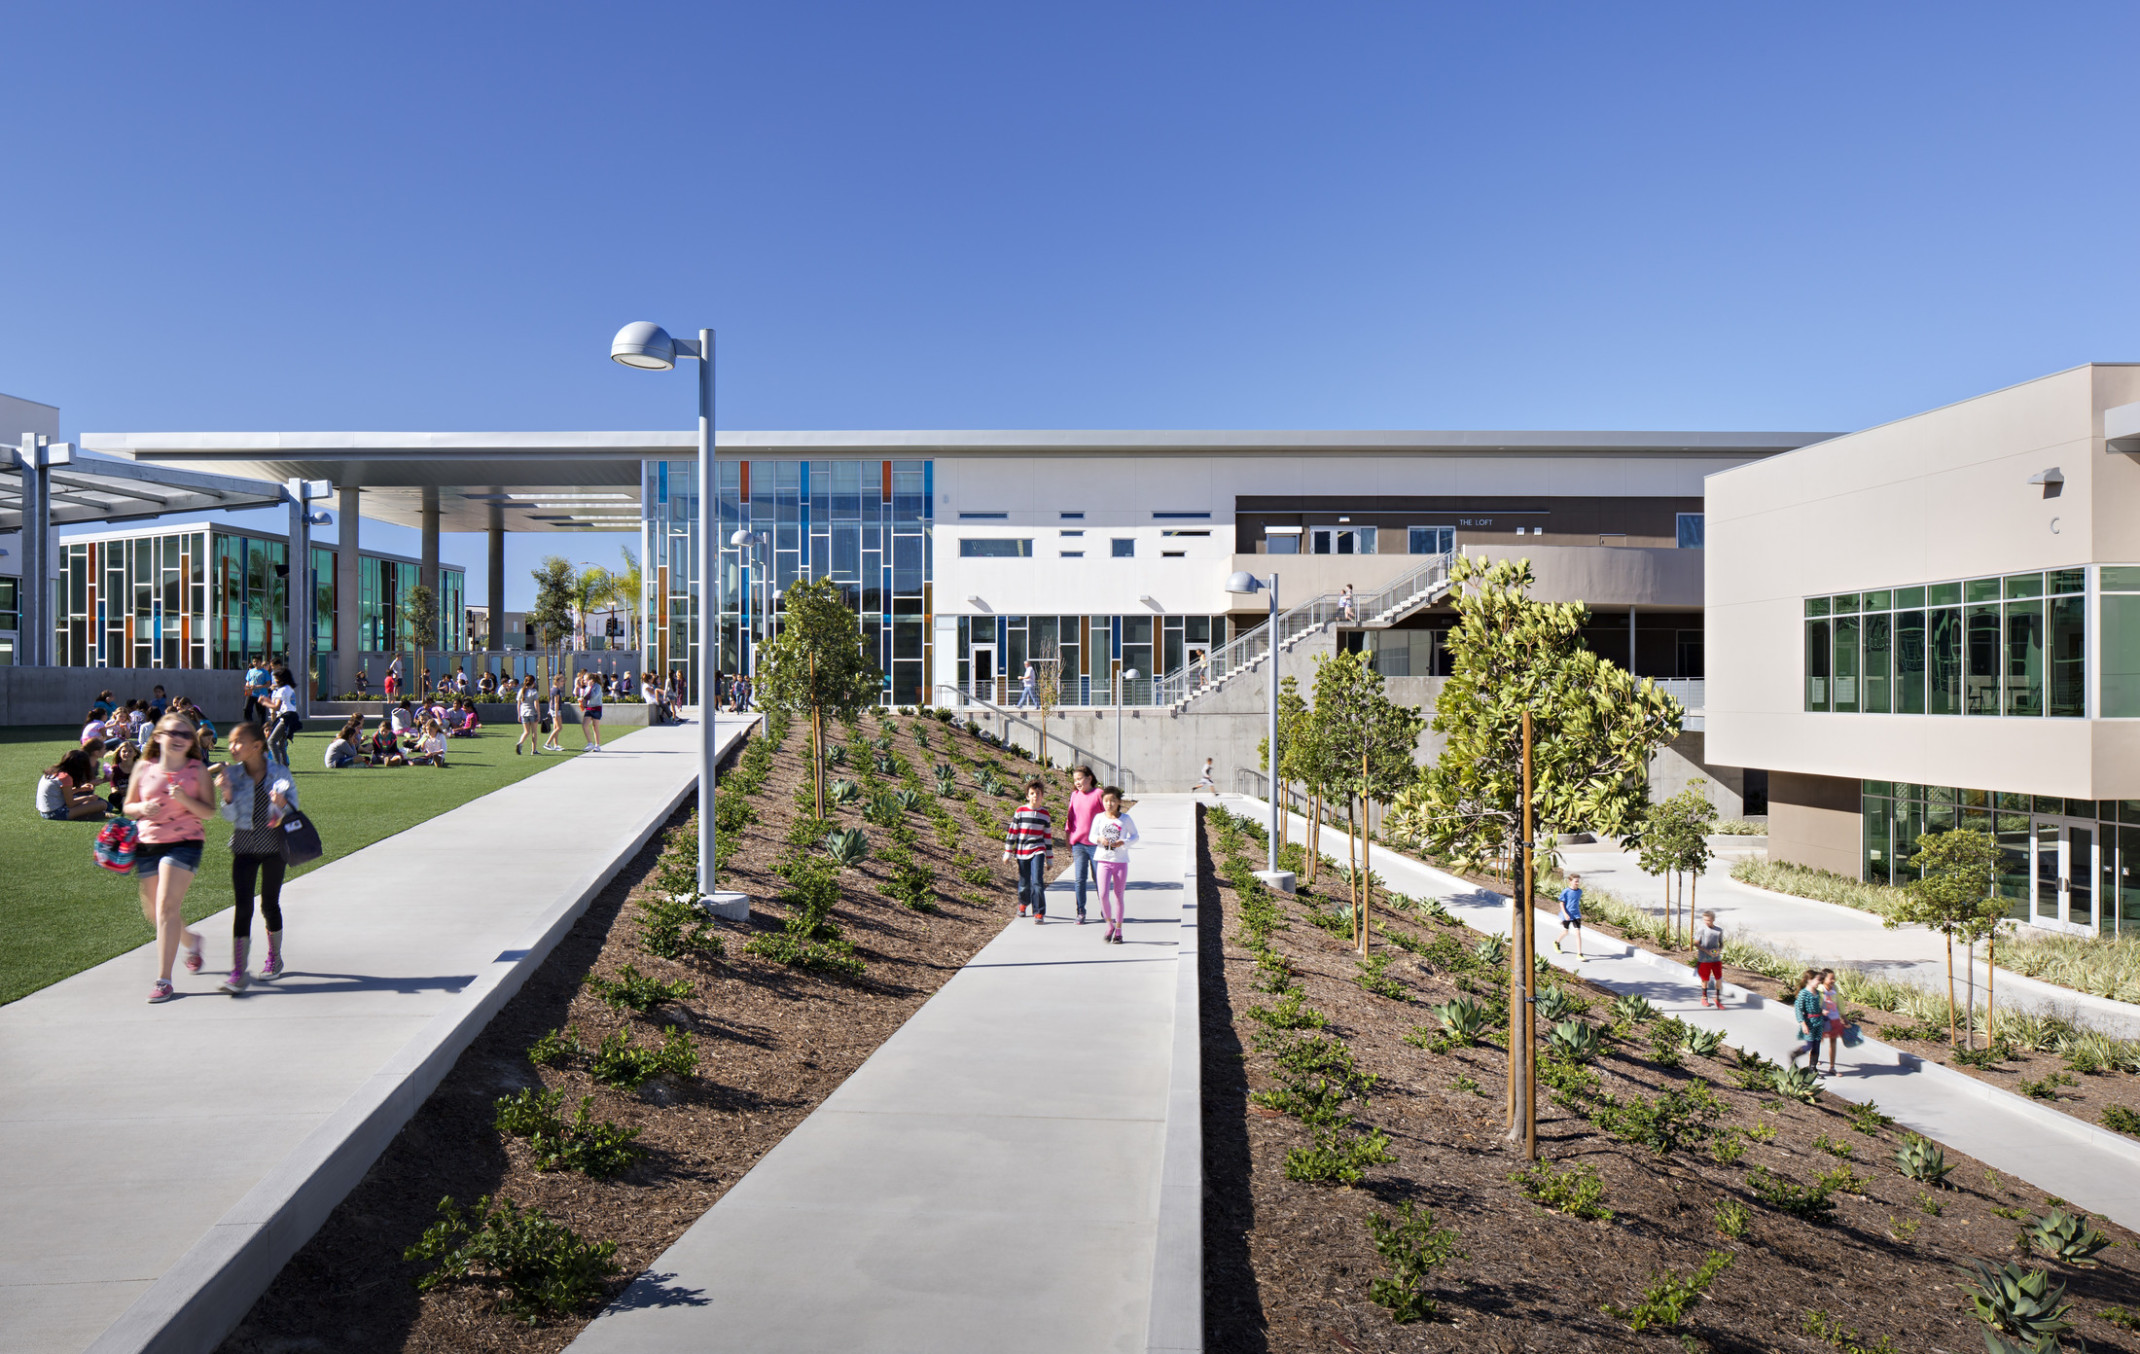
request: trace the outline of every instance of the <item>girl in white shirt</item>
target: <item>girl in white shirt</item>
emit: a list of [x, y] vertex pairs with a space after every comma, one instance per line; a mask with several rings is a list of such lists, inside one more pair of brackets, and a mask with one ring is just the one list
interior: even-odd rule
[[426, 723], [422, 737], [408, 758], [410, 764], [429, 764], [443, 769], [446, 765], [446, 740], [441, 726], [434, 720]]
[[1108, 786], [1102, 792], [1102, 807], [1089, 830], [1098, 874], [1101, 909], [1108, 930], [1103, 938], [1106, 943], [1123, 943], [1122, 926], [1124, 919], [1129, 846], [1139, 840], [1139, 833], [1133, 821], [1122, 810], [1122, 793], [1118, 787]]

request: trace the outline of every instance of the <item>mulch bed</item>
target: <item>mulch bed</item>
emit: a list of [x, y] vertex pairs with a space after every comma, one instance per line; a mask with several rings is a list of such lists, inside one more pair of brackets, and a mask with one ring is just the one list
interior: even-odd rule
[[[1377, 940], [1408, 1000], [1363, 991], [1350, 944], [1309, 922], [1326, 898], [1280, 899], [1286, 924], [1269, 942], [1292, 965], [1305, 1000], [1378, 1083], [1359, 1120], [1388, 1134], [1395, 1161], [1370, 1167], [1357, 1188], [1288, 1180], [1286, 1154], [1313, 1141], [1311, 1130], [1248, 1099], [1279, 1084], [1248, 1008], [1272, 1002], [1239, 926], [1239, 900], [1221, 876], [1207, 829], [1204, 916], [1203, 1009], [1207, 1349], [1214, 1351], [1703, 1349], [1721, 1351], [1890, 1349], [1970, 1354], [1985, 1347], [1953, 1266], [1972, 1258], [2048, 1265], [2067, 1287], [2079, 1333], [2094, 1350], [2140, 1351], [2140, 1337], [2100, 1318], [2106, 1306], [2140, 1307], [2140, 1259], [2129, 1231], [2098, 1221], [2117, 1243], [2093, 1270], [2022, 1258], [2015, 1243], [2022, 1222], [2054, 1206], [2042, 1193], [1949, 1150], [1952, 1188], [1929, 1190], [1890, 1164], [1904, 1134], [1894, 1127], [1858, 1132], [1844, 1103], [1822, 1094], [1813, 1104], [1739, 1088], [1729, 1050], [1667, 1070], [1650, 1060], [1645, 1025], [1593, 1063], [1607, 1091], [1628, 1100], [1702, 1079], [1730, 1106], [1724, 1126], [1774, 1128], [1766, 1142], [1739, 1137], [1744, 1157], [1724, 1165], [1705, 1147], [1660, 1154], [1608, 1134], [1540, 1094], [1540, 1155], [1563, 1168], [1587, 1162], [1599, 1172], [1611, 1221], [1586, 1221], [1533, 1204], [1508, 1177], [1525, 1165], [1521, 1149], [1503, 1143], [1506, 1052], [1482, 1043], [1438, 1053], [1403, 1042], [1416, 1027], [1440, 1028], [1428, 1007], [1486, 983], [1460, 965], [1436, 964]], [[1367, 1295], [1371, 1281], [1388, 1273], [1365, 1224], [1410, 1200], [1432, 1210], [1437, 1224], [1456, 1229], [1464, 1256], [1433, 1272], [1434, 1318], [1400, 1325]], [[1713, 1250], [1733, 1258], [1678, 1329], [1634, 1333], [1600, 1306], [1633, 1304], [1662, 1269], [1688, 1274]], [[1835, 1194], [1829, 1221], [1808, 1222], [1766, 1205], [1747, 1184], [1757, 1164], [1802, 1185], [1845, 1165], [1863, 1179]], [[1458, 924], [1399, 917], [1378, 908], [1376, 922], [1425, 944], [1444, 934], [1468, 950], [1480, 937]], [[1750, 1210], [1750, 1231], [1738, 1240], [1720, 1234], [1715, 1209], [1731, 1200]], [[1600, 1024], [1611, 995], [1578, 980], [1563, 979]], [[1811, 1311], [1841, 1324], [1827, 1339], [1806, 1330]], [[1820, 1136], [1849, 1148], [1848, 1159], [1814, 1145]]]
[[[785, 968], [741, 952], [750, 934], [781, 929], [783, 881], [773, 872], [808, 777], [801, 724], [787, 734], [722, 883], [752, 896], [751, 922], [724, 925], [724, 956], [680, 961], [656, 958], [641, 947], [636, 902], [649, 894], [661, 847], [642, 850], [479, 1037], [358, 1186], [274, 1282], [222, 1347], [226, 1354], [286, 1354], [290, 1351], [553, 1351], [568, 1345], [598, 1309], [532, 1326], [499, 1312], [491, 1292], [469, 1284], [418, 1294], [414, 1281], [429, 1267], [401, 1256], [436, 1219], [443, 1195], [470, 1206], [482, 1194], [534, 1206], [592, 1240], [616, 1240], [621, 1271], [607, 1291], [613, 1298], [812, 1110], [1006, 923], [1016, 909], [1010, 867], [999, 864], [1002, 820], [1012, 802], [974, 791], [970, 765], [996, 761], [1007, 784], [1022, 783], [1030, 765], [932, 720], [924, 722], [933, 747], [916, 746], [913, 717], [861, 722], [864, 739], [887, 732], [936, 800], [931, 770], [953, 748], [961, 764], [962, 802], [948, 803], [962, 836], [946, 848], [925, 816], [909, 813], [915, 861], [937, 872], [936, 914], [914, 912], [882, 895], [889, 868], [875, 857], [844, 873], [835, 920], [869, 967], [859, 981]], [[566, 1112], [591, 1093], [596, 1118], [640, 1128], [647, 1156], [613, 1180], [533, 1170], [526, 1143], [493, 1127], [495, 1101], [530, 1085], [567, 1092]], [[535, 1067], [525, 1050], [545, 1032], [573, 1025], [587, 1048], [627, 1025], [643, 1045], [666, 1023], [694, 1033], [702, 1056], [696, 1077], [655, 1079], [636, 1093], [596, 1084], [582, 1067]], [[615, 978], [626, 963], [652, 979], [690, 981], [694, 995], [641, 1016], [615, 1011], [583, 988], [589, 975]], [[881, 847], [885, 831], [861, 822], [859, 803], [829, 813], [840, 827], [861, 827]], [[828, 772], [828, 778], [862, 776], [853, 765]], [[838, 726], [828, 726], [828, 743], [845, 741]]]

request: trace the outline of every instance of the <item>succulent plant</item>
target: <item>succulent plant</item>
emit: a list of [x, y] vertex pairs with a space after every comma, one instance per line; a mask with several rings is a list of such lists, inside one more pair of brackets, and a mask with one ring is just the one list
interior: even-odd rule
[[1708, 1057], [1715, 1057], [1721, 1047], [1722, 1035], [1720, 1031], [1693, 1026], [1689, 1026], [1685, 1041], [1686, 1048], [1697, 1056]]
[[1577, 1062], [1591, 1062], [1602, 1053], [1604, 1045], [1599, 1030], [1594, 1026], [1578, 1020], [1570, 1019], [1555, 1024], [1548, 1034], [1547, 1042], [1550, 1050]]
[[848, 758], [847, 749], [841, 745], [834, 745], [828, 751], [826, 757], [827, 764], [834, 767], [841, 767], [846, 765]]
[[919, 810], [924, 802], [919, 792], [910, 788], [902, 788], [892, 793], [891, 798], [903, 812], [914, 812]]
[[1434, 1015], [1440, 1020], [1445, 1031], [1465, 1043], [1469, 1043], [1484, 1033], [1491, 1022], [1491, 1016], [1487, 1008], [1470, 997], [1459, 997], [1431, 1009]]
[[1811, 1068], [1789, 1067], [1778, 1066], [1772, 1073], [1771, 1086], [1776, 1092], [1811, 1104], [1818, 1096], [1820, 1089], [1819, 1077]]
[[1946, 1176], [1955, 1168], [1946, 1161], [1943, 1149], [1937, 1144], [1919, 1135], [1912, 1133], [1907, 1135], [1893, 1157], [1898, 1169], [1906, 1178], [1936, 1186], [1944, 1186]]
[[2059, 1335], [2072, 1327], [2064, 1318], [2072, 1304], [2063, 1301], [2065, 1285], [2052, 1285], [2048, 1271], [2010, 1264], [1997, 1268], [1980, 1259], [1970, 1268], [1956, 1267], [1965, 1280], [1964, 1290], [1969, 1296], [1971, 1312], [1987, 1329], [1987, 1345], [1996, 1351], [1993, 1337], [2005, 1337], [2003, 1343], [2031, 1354], [2056, 1354]]
[[1543, 989], [1537, 1000], [1538, 1014], [1550, 1023], [1557, 1024], [1578, 1014], [1581, 1008], [1580, 1003], [1561, 986], [1556, 985]]
[[1487, 936], [1475, 945], [1472, 952], [1477, 961], [1482, 965], [1489, 968], [1501, 966], [1507, 962], [1509, 951], [1508, 940], [1504, 937], [1496, 934]]
[[869, 856], [867, 836], [859, 829], [843, 829], [828, 833], [823, 840], [822, 846], [827, 856], [842, 867], [852, 867], [858, 865]]
[[2033, 1221], [2025, 1231], [2034, 1250], [2061, 1262], [2092, 1269], [2098, 1263], [2092, 1258], [2111, 1243], [2109, 1239], [2093, 1226], [2085, 1216], [2077, 1217], [2055, 1207], [2048, 1216]]
[[1646, 1022], [1658, 1016], [1657, 1010], [1645, 997], [1635, 993], [1626, 993], [1615, 998], [1611, 1006], [1611, 1011], [1615, 1019], [1633, 1024]]
[[862, 794], [860, 788], [854, 781], [844, 778], [839, 778], [831, 782], [827, 789], [827, 795], [832, 803], [842, 805], [850, 804], [858, 800]]

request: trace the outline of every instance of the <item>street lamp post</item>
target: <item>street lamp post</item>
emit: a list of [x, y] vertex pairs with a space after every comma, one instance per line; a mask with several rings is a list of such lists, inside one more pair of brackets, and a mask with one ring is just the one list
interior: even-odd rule
[[698, 359], [698, 405], [696, 562], [698, 581], [697, 614], [699, 741], [699, 841], [697, 887], [699, 905], [719, 918], [747, 921], [750, 909], [746, 894], [718, 890], [715, 873], [716, 843], [714, 804], [718, 741], [714, 694], [709, 688], [708, 669], [718, 665], [718, 607], [713, 603], [717, 585], [714, 569], [719, 549], [715, 540], [717, 489], [714, 477], [714, 334], [702, 328], [696, 341], [673, 339], [661, 326], [648, 322], [635, 322], [622, 327], [613, 340], [611, 357], [620, 364], [644, 370], [671, 371], [680, 357]]
[[1117, 757], [1114, 765], [1118, 786], [1126, 792], [1131, 788], [1118, 783], [1125, 780], [1123, 761], [1123, 711], [1126, 682], [1135, 681], [1139, 675], [1138, 670], [1130, 668], [1118, 671], [1116, 686]]
[[1278, 617], [1278, 576], [1275, 571], [1266, 581], [1244, 570], [1229, 575], [1225, 588], [1229, 593], [1252, 595], [1260, 590], [1268, 593], [1268, 631], [1267, 660], [1269, 665], [1267, 798], [1269, 803], [1268, 832], [1268, 869], [1257, 875], [1275, 890], [1288, 893], [1294, 892], [1295, 881], [1291, 872], [1280, 870], [1277, 856], [1281, 813], [1279, 767], [1280, 749], [1278, 731], [1279, 696], [1278, 649], [1276, 624]]

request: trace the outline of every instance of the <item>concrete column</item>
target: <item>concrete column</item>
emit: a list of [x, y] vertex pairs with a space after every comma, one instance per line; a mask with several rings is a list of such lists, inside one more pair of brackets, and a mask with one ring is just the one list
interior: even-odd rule
[[298, 698], [298, 714], [309, 714], [313, 696], [311, 673], [314, 640], [313, 604], [315, 600], [311, 562], [309, 504], [303, 499], [304, 481], [292, 478], [285, 486], [289, 497], [288, 566], [286, 581], [288, 643], [288, 659]]
[[1628, 671], [1631, 676], [1636, 675], [1637, 646], [1637, 613], [1634, 607], [1630, 606], [1628, 621], [1629, 644], [1630, 648], [1629, 656]]
[[488, 529], [487, 576], [487, 606], [490, 630], [487, 646], [494, 651], [504, 649], [505, 630], [504, 621], [505, 601], [504, 556], [505, 532], [502, 523], [502, 509], [493, 504]]
[[337, 652], [336, 694], [355, 690], [359, 660], [360, 574], [359, 565], [360, 533], [360, 489], [353, 485], [339, 486], [338, 541], [336, 572]]
[[16, 662], [26, 666], [48, 666], [53, 661], [53, 627], [49, 476], [46, 439], [38, 434], [23, 434], [18, 459], [22, 483], [20, 547], [23, 555], [19, 579], [20, 651]]
[[[420, 566], [420, 583], [432, 593], [435, 603], [440, 603], [439, 530], [440, 515], [439, 492], [435, 486], [425, 486], [422, 490]], [[432, 647], [439, 647], [444, 637], [443, 606], [438, 605], [439, 614], [433, 617], [436, 637]]]

